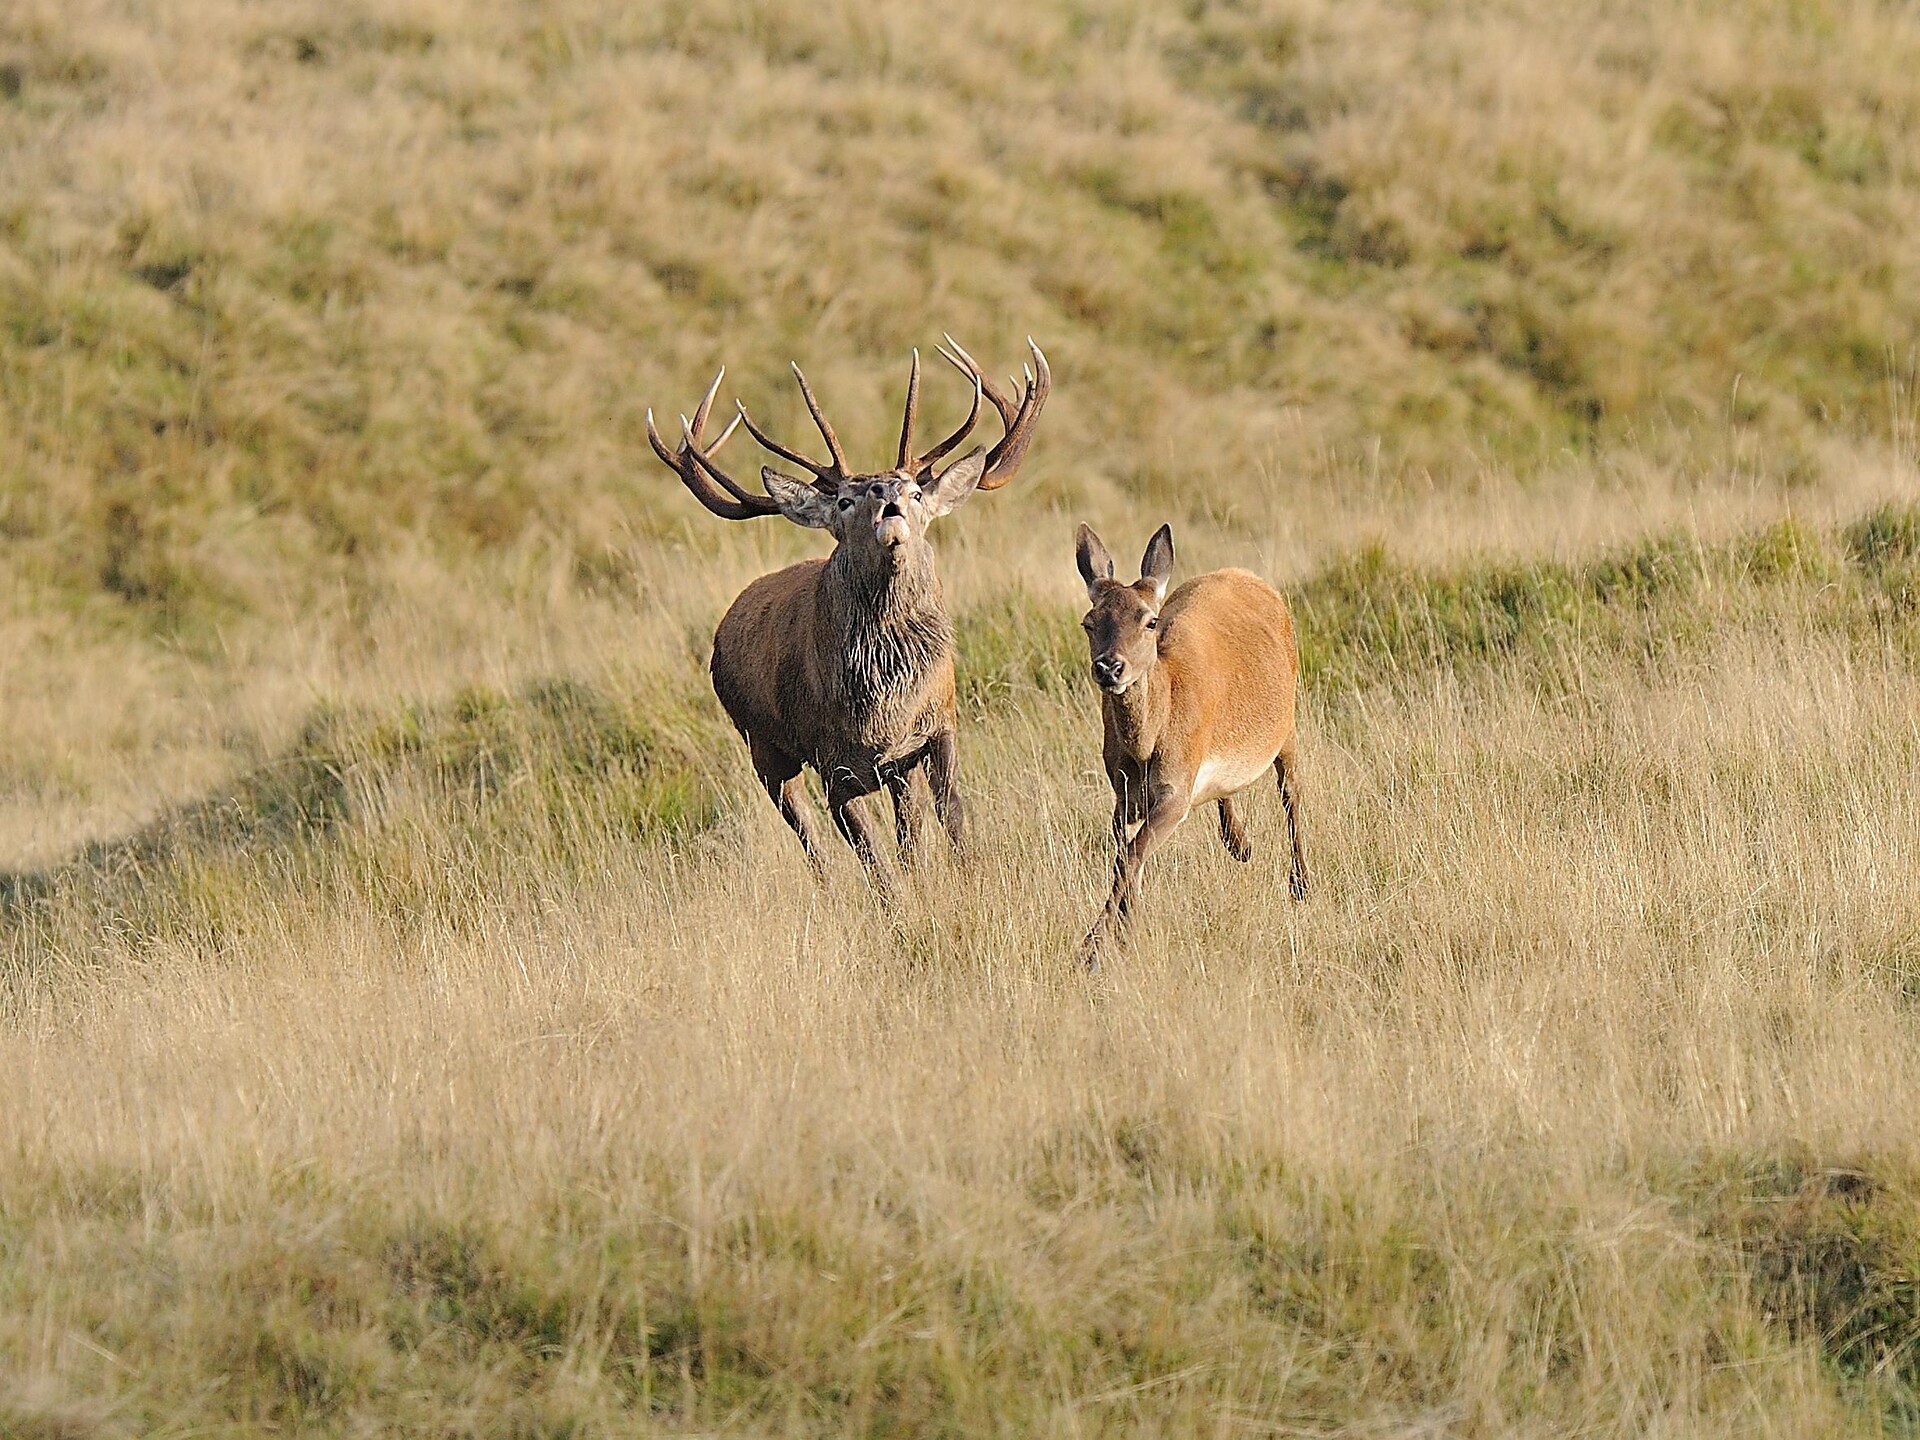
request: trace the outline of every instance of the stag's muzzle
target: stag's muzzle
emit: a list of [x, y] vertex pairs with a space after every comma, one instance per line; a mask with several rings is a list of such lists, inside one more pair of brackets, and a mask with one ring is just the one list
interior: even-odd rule
[[878, 543], [887, 548], [893, 548], [905, 543], [910, 537], [910, 526], [903, 515], [895, 511], [891, 514], [883, 513], [877, 520], [875, 526], [875, 536]]

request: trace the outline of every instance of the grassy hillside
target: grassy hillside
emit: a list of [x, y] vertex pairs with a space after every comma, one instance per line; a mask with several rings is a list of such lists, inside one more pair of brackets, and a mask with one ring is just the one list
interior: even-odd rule
[[876, 455], [895, 413], [907, 349], [951, 328], [986, 356], [1011, 360], [1027, 330], [1052, 347], [1062, 379], [1033, 487], [1041, 494], [1227, 510], [1236, 477], [1268, 465], [1302, 477], [1343, 462], [1440, 485], [1617, 452], [1691, 476], [1729, 468], [1805, 486], [1889, 433], [1891, 393], [1912, 381], [1920, 276], [1908, 239], [1920, 225], [1920, 29], [1903, 6], [1500, 6], [1463, 18], [1419, 5], [982, 5], [957, 18], [923, 4], [395, 5], [27, 3], [0, 18], [0, 287], [4, 525], [17, 563], [72, 591], [106, 590], [164, 623], [211, 622], [337, 575], [399, 536], [496, 548], [536, 533], [594, 560], [615, 528], [678, 531], [686, 506], [653, 475], [640, 417], [688, 405], [720, 359], [761, 409], [791, 420], [785, 362], [803, 357], [862, 453]]
[[[1901, 5], [977, 4], [344, 4], [28, 0], [0, 9], [0, 1426], [6, 1436], [780, 1433], [1890, 1435], [1920, 1430], [1920, 788], [1920, 371], [1920, 16]], [[802, 419], [784, 364], [802, 360], [858, 458], [889, 455], [908, 349], [950, 330], [997, 368], [1037, 336], [1057, 387], [1020, 480], [942, 522], [942, 569], [958, 620], [973, 858], [933, 863], [884, 909], [841, 852], [816, 887], [706, 687], [707, 637], [733, 592], [819, 537], [704, 515], [646, 450], [643, 415], [688, 407], [714, 369], [784, 430]], [[1197, 822], [1154, 861], [1136, 942], [1092, 981], [1073, 962], [1103, 889], [1106, 803], [1069, 546], [1084, 516], [1127, 558], [1168, 518], [1182, 572], [1249, 563], [1283, 584], [1302, 629], [1309, 904], [1285, 903], [1273, 797], [1251, 796], [1255, 863], [1236, 866]]]

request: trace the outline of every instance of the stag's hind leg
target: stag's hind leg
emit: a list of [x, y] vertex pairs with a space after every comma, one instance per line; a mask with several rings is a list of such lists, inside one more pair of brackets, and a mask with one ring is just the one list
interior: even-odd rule
[[763, 786], [784, 820], [797, 835], [809, 862], [817, 872], [822, 864], [814, 831], [811, 811], [807, 803], [801, 761], [757, 740], [749, 740], [751, 760]]
[[1220, 833], [1225, 847], [1234, 859], [1243, 863], [1250, 861], [1252, 854], [1252, 848], [1242, 821], [1237, 812], [1230, 796], [1222, 796], [1217, 802]]
[[1294, 773], [1297, 767], [1294, 749], [1290, 746], [1275, 757], [1274, 768], [1286, 819], [1291, 847], [1291, 865], [1289, 877], [1289, 890], [1292, 900], [1304, 901], [1308, 890], [1308, 874], [1302, 847]]

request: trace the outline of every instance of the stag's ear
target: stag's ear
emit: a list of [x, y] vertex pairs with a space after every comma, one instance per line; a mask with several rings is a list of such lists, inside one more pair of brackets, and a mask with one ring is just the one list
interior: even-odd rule
[[1164, 599], [1173, 568], [1174, 552], [1170, 526], [1164, 523], [1153, 535], [1143, 555], [1141, 579], [1152, 584], [1158, 600]]
[[786, 518], [798, 524], [812, 528], [829, 528], [833, 513], [833, 499], [823, 494], [812, 485], [784, 474], [768, 466], [761, 470], [764, 488]]
[[957, 507], [973, 493], [985, 470], [985, 447], [976, 447], [951, 465], [921, 490], [930, 508], [930, 518], [939, 518]]
[[1115, 564], [1110, 553], [1096, 533], [1084, 522], [1078, 526], [1076, 542], [1076, 561], [1079, 572], [1087, 588], [1090, 599], [1096, 599], [1100, 581], [1112, 581], [1115, 571]]

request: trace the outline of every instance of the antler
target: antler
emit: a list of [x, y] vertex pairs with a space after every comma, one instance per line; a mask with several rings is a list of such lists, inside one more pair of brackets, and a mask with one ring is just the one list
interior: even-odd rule
[[1024, 367], [1025, 387], [1018, 402], [986, 377], [972, 357], [948, 334], [939, 353], [964, 374], [970, 376], [1000, 413], [1006, 431], [987, 456], [985, 471], [976, 488], [983, 490], [998, 489], [1014, 477], [1031, 442], [1034, 426], [1050, 391], [1050, 369], [1038, 345], [1028, 336], [1032, 364]]
[[918, 392], [921, 370], [917, 346], [912, 353], [912, 364], [898, 452], [897, 469], [918, 475], [925, 473], [960, 444], [972, 430], [978, 419], [981, 405], [982, 389], [980, 378], [974, 375], [972, 407], [964, 422], [949, 436], [923, 455], [915, 456], [912, 449], [912, 435], [917, 415]]
[[743, 403], [737, 401], [738, 418], [744, 422], [755, 440], [768, 450], [813, 474], [815, 488], [826, 493], [836, 493], [839, 484], [851, 477], [844, 452], [832, 428], [826, 419], [809, 384], [796, 362], [792, 367], [804, 399], [832, 457], [831, 464], [821, 465], [785, 446], [760, 429], [750, 416]]
[[670, 451], [656, 428], [651, 408], [647, 412], [646, 425], [649, 442], [659, 458], [677, 473], [690, 492], [709, 510], [724, 519], [737, 520], [778, 513], [779, 507], [770, 497], [748, 491], [717, 467], [713, 459], [734, 432], [743, 417], [737, 416], [711, 445], [702, 450], [701, 441], [711, 408], [724, 375], [724, 365], [707, 391], [691, 420], [681, 415], [683, 437], [677, 448]]

